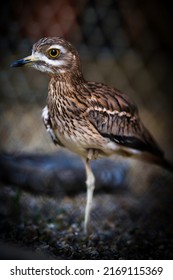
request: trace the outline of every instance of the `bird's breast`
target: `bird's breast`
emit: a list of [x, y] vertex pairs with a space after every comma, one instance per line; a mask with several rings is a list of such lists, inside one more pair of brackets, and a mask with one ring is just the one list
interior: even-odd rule
[[81, 155], [85, 155], [86, 151], [89, 147], [96, 147], [98, 144], [96, 139], [94, 139], [94, 134], [92, 130], [90, 129], [86, 120], [82, 118], [80, 119], [77, 117], [68, 117], [63, 114], [64, 115], [59, 115], [55, 117], [52, 121], [53, 125], [53, 129], [54, 133], [63, 145], [63, 146], [72, 151], [76, 153]]
[[[84, 157], [86, 156], [88, 149], [95, 149], [100, 150], [100, 153], [104, 153], [103, 151], [104, 145], [106, 150], [108, 150], [106, 146], [108, 141], [101, 136], [87, 118], [84, 113], [75, 107], [69, 105], [69, 101], [64, 107], [64, 101], [55, 104], [52, 103], [45, 107], [42, 114], [43, 120], [48, 131], [52, 139], [55, 144], [59, 144], [76, 153]], [[112, 147], [109, 148], [112, 150]]]

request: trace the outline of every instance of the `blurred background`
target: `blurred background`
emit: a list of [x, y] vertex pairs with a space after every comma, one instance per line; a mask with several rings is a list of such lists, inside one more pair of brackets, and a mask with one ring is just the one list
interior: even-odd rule
[[173, 42], [172, 37], [172, 15], [169, 1], [157, 0], [148, 1], [126, 0], [110, 0], [104, 1], [90, 0], [45, 0], [31, 1], [14, 0], [7, 3], [3, 2], [1, 6], [1, 16], [0, 21], [1, 25], [0, 50], [1, 67], [0, 84], [0, 120], [1, 150], [12, 151], [54, 151], [54, 147], [49, 138], [40, 117], [42, 108], [45, 106], [47, 93], [48, 78], [45, 74], [26, 69], [11, 69], [9, 66], [11, 62], [30, 54], [33, 43], [45, 36], [62, 36], [74, 44], [80, 53], [85, 79], [106, 83], [123, 91], [133, 98], [139, 107], [141, 116], [145, 124], [156, 138], [168, 157], [172, 158], [172, 144], [173, 140], [172, 125], [172, 105], [173, 93], [172, 72], [173, 68], [172, 57]]
[[[47, 76], [32, 69], [18, 68], [10, 68], [11, 63], [30, 54], [33, 43], [46, 36], [62, 36], [71, 42], [77, 49], [80, 55], [85, 79], [101, 82], [115, 87], [129, 95], [137, 104], [143, 121], [164, 151], [167, 158], [173, 162], [173, 132], [172, 128], [173, 106], [173, 84], [172, 80], [173, 66], [172, 54], [173, 44], [173, 16], [170, 1], [164, 0], [63, 0], [10, 0], [1, 2], [0, 21], [0, 151], [0, 179], [1, 183], [0, 198], [0, 251], [3, 258], [35, 258], [39, 257], [28, 253], [28, 248], [47, 255], [41, 257], [89, 259], [100, 258], [123, 259], [160, 259], [173, 258], [173, 226], [172, 179], [170, 175], [160, 168], [130, 160], [112, 161], [108, 159], [94, 162], [92, 166], [96, 177], [96, 189], [91, 218], [92, 231], [89, 238], [83, 236], [81, 231], [85, 204], [85, 173], [79, 157], [64, 152], [56, 153], [57, 149], [50, 140], [41, 119], [41, 112], [46, 103], [48, 80]], [[19, 246], [27, 246], [27, 252], [19, 251]]]

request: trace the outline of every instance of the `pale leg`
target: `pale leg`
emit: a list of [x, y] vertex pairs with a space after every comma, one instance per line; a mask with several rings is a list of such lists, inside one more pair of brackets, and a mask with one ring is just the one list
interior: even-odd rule
[[92, 205], [93, 196], [93, 192], [95, 187], [95, 179], [94, 174], [93, 174], [89, 163], [89, 159], [87, 159], [85, 160], [86, 176], [86, 180], [87, 192], [87, 196], [85, 212], [84, 228], [84, 232], [87, 233], [88, 229], [88, 225], [90, 217], [90, 213]]

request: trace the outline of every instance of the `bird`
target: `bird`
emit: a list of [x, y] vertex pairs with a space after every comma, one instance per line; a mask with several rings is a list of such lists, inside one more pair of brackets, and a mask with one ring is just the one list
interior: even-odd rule
[[143, 123], [140, 117], [138, 109], [134, 102], [128, 95], [113, 87], [98, 82], [88, 81], [84, 79], [80, 57], [78, 52], [74, 46], [62, 37], [44, 37], [33, 45], [31, 55], [16, 61], [11, 64], [12, 67], [30, 66], [40, 71], [48, 74], [50, 78], [48, 88], [47, 104], [42, 112], [42, 117], [44, 124], [54, 143], [71, 151], [79, 155], [82, 159], [85, 166], [87, 190], [84, 223], [84, 233], [88, 233], [90, 217], [95, 186], [95, 177], [92, 171], [90, 161], [103, 157], [107, 157], [115, 154], [145, 161], [158, 165], [172, 171], [172, 164], [165, 159], [164, 154], [158, 144]]

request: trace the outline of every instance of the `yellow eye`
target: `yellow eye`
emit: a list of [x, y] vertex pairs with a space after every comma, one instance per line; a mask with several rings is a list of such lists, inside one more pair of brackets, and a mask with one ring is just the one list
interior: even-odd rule
[[56, 49], [51, 49], [48, 51], [48, 55], [52, 58], [57, 58], [59, 56], [60, 52], [60, 50]]

